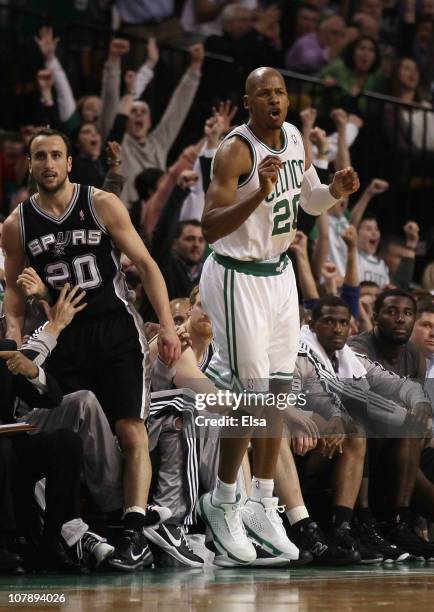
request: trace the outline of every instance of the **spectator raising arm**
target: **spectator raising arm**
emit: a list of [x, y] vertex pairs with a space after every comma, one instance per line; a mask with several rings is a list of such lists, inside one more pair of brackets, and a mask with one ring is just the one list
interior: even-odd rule
[[118, 38], [110, 40], [108, 58], [104, 65], [102, 79], [102, 88], [101, 92], [102, 102], [102, 108], [98, 126], [102, 137], [103, 141], [107, 138], [111, 128], [113, 125], [118, 108], [120, 99], [121, 69], [121, 58], [128, 53], [130, 49], [129, 40]]
[[372, 198], [388, 190], [389, 186], [389, 182], [376, 178], [370, 182], [368, 187], [364, 191], [359, 199], [351, 211], [350, 223], [357, 228]]
[[[299, 283], [304, 302], [314, 302], [319, 299], [319, 293], [312, 272], [309, 261], [307, 246], [307, 237], [302, 231], [297, 231], [295, 238], [290, 246], [290, 250], [295, 253]], [[311, 306], [305, 304], [308, 308]]]
[[39, 36], [35, 36], [34, 39], [39, 49], [45, 60], [45, 67], [53, 72], [54, 86], [57, 96], [57, 101], [60, 120], [63, 124], [65, 132], [70, 133], [77, 128], [80, 122], [75, 99], [68, 79], [65, 72], [56, 55], [56, 50], [60, 39], [53, 36], [53, 31], [51, 27], [45, 26], [39, 30]]
[[160, 167], [165, 168], [167, 155], [184, 121], [193, 101], [199, 85], [201, 74], [201, 70], [204, 58], [204, 50], [202, 44], [197, 44], [190, 47], [191, 64], [173, 93], [165, 112], [160, 121], [149, 137], [149, 141], [152, 140], [155, 147], [158, 152], [158, 156], [161, 161]]

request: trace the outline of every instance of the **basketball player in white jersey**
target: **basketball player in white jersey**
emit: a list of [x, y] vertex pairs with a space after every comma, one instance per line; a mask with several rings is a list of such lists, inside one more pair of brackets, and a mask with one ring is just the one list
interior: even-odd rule
[[[214, 251], [205, 263], [200, 284], [200, 293], [204, 309], [211, 320], [216, 350], [206, 371], [217, 383], [236, 392], [265, 392], [278, 386], [289, 391], [299, 340], [298, 298], [294, 274], [286, 252], [296, 233], [298, 205], [310, 214], [319, 215], [335, 204], [338, 199], [348, 196], [359, 188], [358, 176], [351, 167], [336, 173], [330, 186], [322, 185], [306, 154], [301, 134], [294, 126], [285, 122], [289, 103], [285, 83], [279, 72], [270, 68], [258, 68], [247, 77], [244, 104], [250, 115], [248, 123], [233, 130], [220, 145], [214, 160], [212, 181], [208, 190], [202, 222], [204, 235]], [[228, 432], [221, 432], [219, 476], [215, 489], [201, 498], [198, 505], [199, 513], [211, 529], [217, 550], [239, 564], [253, 562], [255, 550], [245, 531], [273, 554], [286, 556], [290, 560], [298, 559], [299, 551], [287, 536], [278, 513], [278, 500], [273, 495], [275, 469], [281, 441], [279, 412], [272, 406], [264, 409], [273, 412], [274, 428], [273, 437], [258, 437], [250, 430], [235, 438]], [[251, 496], [243, 507], [236, 497], [236, 475], [250, 441], [253, 448], [253, 475]]]

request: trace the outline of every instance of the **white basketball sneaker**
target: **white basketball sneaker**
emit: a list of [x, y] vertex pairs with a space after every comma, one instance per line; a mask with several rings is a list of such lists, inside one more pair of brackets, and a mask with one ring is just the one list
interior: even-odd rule
[[234, 561], [240, 564], [248, 564], [256, 559], [256, 554], [254, 546], [248, 538], [243, 523], [241, 515], [242, 506], [240, 500], [240, 495], [238, 495], [235, 503], [214, 504], [212, 500], [212, 493], [207, 493], [200, 498], [197, 509], [200, 516], [210, 528], [215, 546], [220, 555], [227, 556]]
[[286, 532], [278, 512], [283, 512], [285, 506], [278, 506], [278, 498], [274, 497], [271, 498], [263, 498], [259, 501], [248, 498], [245, 505], [242, 510], [242, 519], [249, 535], [259, 542], [266, 551], [274, 555], [279, 556], [283, 555], [287, 560], [299, 560], [299, 550], [289, 539]]

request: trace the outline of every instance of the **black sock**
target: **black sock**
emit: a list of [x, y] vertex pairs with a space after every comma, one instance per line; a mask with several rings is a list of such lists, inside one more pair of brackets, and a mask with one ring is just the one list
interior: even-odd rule
[[391, 510], [389, 517], [390, 522], [395, 524], [404, 522], [406, 523], [410, 522], [411, 515], [409, 507], [396, 507]]
[[332, 526], [337, 529], [341, 527], [344, 522], [350, 524], [352, 519], [353, 509], [351, 508], [336, 505], [332, 507], [331, 520]]
[[309, 524], [313, 522], [312, 518], [310, 517], [306, 517], [291, 525], [291, 530], [296, 533], [301, 533]]
[[370, 510], [370, 508], [356, 508], [354, 511], [354, 515], [358, 520], [361, 523], [368, 523], [373, 519], [372, 514]]
[[146, 524], [146, 515], [138, 512], [128, 512], [125, 516], [123, 521], [125, 529], [131, 529], [136, 531], [140, 531]]

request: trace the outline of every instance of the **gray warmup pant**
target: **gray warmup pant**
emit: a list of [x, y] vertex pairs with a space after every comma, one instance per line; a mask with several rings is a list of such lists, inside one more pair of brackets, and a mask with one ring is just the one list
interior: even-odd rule
[[51, 431], [62, 428], [69, 429], [79, 434], [83, 444], [83, 466], [84, 478], [89, 491], [102, 512], [109, 512], [123, 507], [123, 491], [122, 487], [123, 461], [122, 455], [105, 415], [98, 401], [93, 393], [89, 391], [78, 391], [64, 396], [62, 403], [54, 409], [35, 409], [20, 419], [35, 426], [41, 431]]

